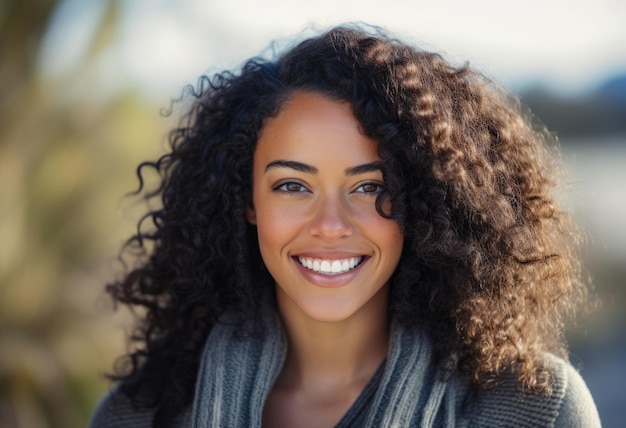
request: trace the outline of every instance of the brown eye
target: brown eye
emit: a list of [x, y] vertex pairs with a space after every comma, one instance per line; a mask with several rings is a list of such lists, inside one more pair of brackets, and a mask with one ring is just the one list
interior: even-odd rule
[[354, 191], [358, 193], [374, 194], [376, 195], [382, 192], [383, 188], [380, 184], [376, 183], [365, 183], [361, 185]]
[[280, 184], [273, 189], [276, 191], [288, 193], [294, 193], [309, 192], [309, 190], [303, 185], [297, 182], [285, 182], [281, 184]]

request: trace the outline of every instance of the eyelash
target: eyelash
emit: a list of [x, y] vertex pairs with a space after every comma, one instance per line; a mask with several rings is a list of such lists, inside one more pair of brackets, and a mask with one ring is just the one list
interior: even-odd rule
[[[355, 192], [360, 193], [362, 193], [368, 195], [378, 195], [384, 191], [384, 187], [382, 184], [375, 182], [367, 182], [358, 186]], [[374, 191], [360, 191], [358, 190], [367, 186], [373, 186], [377, 189]]]
[[[286, 182], [280, 182], [272, 188], [273, 191], [288, 194], [311, 193], [309, 189], [301, 183], [294, 181], [288, 181]], [[379, 195], [384, 189], [383, 185], [379, 183], [375, 182], [367, 182], [358, 186], [354, 191], [356, 193], [360, 193], [366, 195]], [[362, 188], [372, 186], [377, 189], [373, 191], [366, 191]], [[287, 186], [298, 186], [299, 190], [289, 190]]]
[[[294, 181], [288, 181], [284, 182], [280, 182], [272, 188], [273, 191], [288, 194], [293, 194], [311, 192], [304, 185], [298, 182]], [[300, 190], [295, 191], [293, 190], [288, 190], [287, 187], [291, 185], [299, 186]]]

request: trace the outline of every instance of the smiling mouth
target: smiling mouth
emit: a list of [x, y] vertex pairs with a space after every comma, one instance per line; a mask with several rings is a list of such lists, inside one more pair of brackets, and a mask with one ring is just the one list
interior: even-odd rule
[[307, 269], [322, 274], [331, 276], [346, 273], [361, 264], [364, 259], [364, 256], [332, 260], [303, 257], [298, 256], [297, 259], [300, 264]]

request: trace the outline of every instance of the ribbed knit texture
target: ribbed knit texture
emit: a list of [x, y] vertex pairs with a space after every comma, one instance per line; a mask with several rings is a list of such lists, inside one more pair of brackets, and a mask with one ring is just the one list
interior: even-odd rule
[[[517, 385], [512, 376], [508, 382], [504, 382], [495, 390], [488, 394], [482, 394], [477, 402], [469, 411], [472, 422], [469, 427], [482, 427], [492, 425], [507, 427], [532, 428], [537, 426], [537, 420], [546, 420], [546, 426], [552, 426], [559, 413], [566, 390], [568, 378], [565, 365], [561, 363], [554, 357], [550, 357], [553, 369], [553, 391], [549, 399], [532, 394], [524, 394], [519, 391]], [[491, 409], [496, 407], [498, 411], [485, 412], [484, 409]]]
[[[480, 391], [468, 400], [468, 392], [472, 392], [468, 380], [457, 374], [444, 376], [433, 363], [430, 342], [424, 334], [407, 330], [393, 324], [390, 345], [381, 380], [368, 385], [376, 391], [366, 389], [365, 394], [374, 394], [369, 408], [350, 409], [358, 412], [359, 427], [570, 427], [575, 428], [601, 427], [595, 405], [581, 378], [570, 365], [558, 358], [552, 356], [553, 392], [550, 397], [529, 393], [520, 393], [514, 376], [503, 377], [497, 389]], [[193, 405], [181, 413], [172, 427], [261, 427], [265, 400], [282, 367], [286, 353], [286, 337], [277, 314], [266, 315], [264, 335], [245, 335], [237, 327], [221, 324], [214, 327], [208, 339], [203, 353]], [[94, 428], [149, 428], [152, 424], [153, 411], [148, 409], [140, 410], [133, 408], [129, 399], [115, 389], [100, 403], [93, 416], [90, 426]]]
[[[240, 329], [226, 325], [217, 325], [209, 337], [202, 360], [193, 408], [193, 428], [227, 426], [261, 427], [263, 404], [271, 386], [281, 370], [287, 348], [285, 338], [277, 316], [269, 313], [265, 320], [268, 331], [264, 337], [254, 337], [242, 336]], [[399, 328], [393, 328], [389, 351], [382, 380], [367, 415], [365, 427], [402, 427], [419, 426], [423, 428], [433, 427], [440, 412], [446, 426], [455, 426], [456, 401], [453, 390], [447, 391], [447, 382], [434, 370], [430, 342], [422, 335]], [[451, 405], [444, 404], [446, 400], [451, 401]]]
[[270, 388], [280, 371], [286, 354], [286, 340], [278, 316], [268, 312], [265, 316], [265, 331], [263, 337], [251, 336], [243, 333], [240, 328], [223, 324], [215, 326], [212, 330], [203, 353], [194, 400], [192, 422], [194, 428], [215, 427], [260, 427], [262, 423], [262, 414], [265, 400]]

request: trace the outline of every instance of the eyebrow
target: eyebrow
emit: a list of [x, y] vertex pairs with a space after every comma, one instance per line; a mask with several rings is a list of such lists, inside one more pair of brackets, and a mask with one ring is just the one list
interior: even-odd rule
[[[318, 169], [313, 166], [298, 161], [282, 160], [275, 160], [266, 165], [265, 172], [275, 168], [287, 168], [306, 173], [313, 174], [318, 174]], [[368, 163], [347, 168], [345, 171], [345, 175], [352, 176], [369, 172], [380, 171], [382, 170], [382, 162], [378, 161]]]
[[276, 160], [271, 162], [266, 166], [265, 171], [266, 172], [271, 169], [278, 168], [288, 168], [293, 169], [297, 171], [312, 174], [318, 174], [318, 169], [310, 165], [295, 161], [283, 160]]
[[382, 171], [382, 162], [378, 161], [360, 165], [349, 168], [345, 170], [346, 175], [352, 176], [370, 172]]

